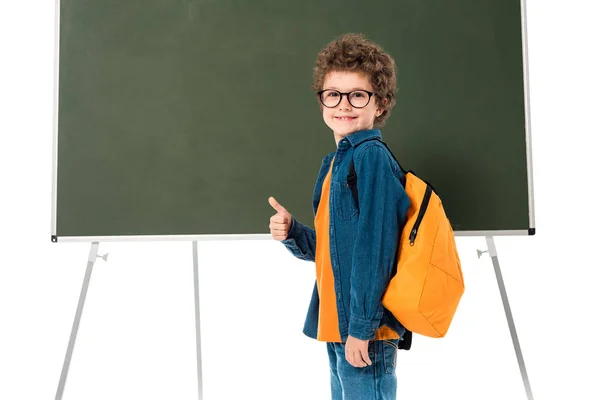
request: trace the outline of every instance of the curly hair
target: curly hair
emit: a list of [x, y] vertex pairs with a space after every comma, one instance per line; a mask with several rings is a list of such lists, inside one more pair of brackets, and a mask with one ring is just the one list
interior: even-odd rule
[[359, 33], [348, 33], [341, 36], [327, 44], [317, 55], [313, 69], [313, 80], [312, 89], [316, 92], [323, 89], [324, 80], [328, 73], [334, 71], [347, 71], [363, 73], [368, 76], [373, 86], [378, 107], [384, 110], [380, 116], [375, 118], [374, 127], [383, 127], [396, 102], [396, 64], [392, 57], [378, 45]]

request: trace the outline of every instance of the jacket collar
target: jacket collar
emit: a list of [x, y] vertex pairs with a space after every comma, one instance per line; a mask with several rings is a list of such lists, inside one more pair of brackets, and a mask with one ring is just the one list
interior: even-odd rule
[[381, 132], [377, 129], [373, 129], [369, 130], [365, 130], [356, 132], [344, 138], [347, 139], [353, 147], [355, 147], [367, 140], [374, 138], [382, 139]]

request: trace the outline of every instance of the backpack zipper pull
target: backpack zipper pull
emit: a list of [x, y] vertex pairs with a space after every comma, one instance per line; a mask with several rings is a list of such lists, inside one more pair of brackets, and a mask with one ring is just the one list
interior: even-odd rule
[[413, 228], [409, 236], [410, 244], [412, 247], [414, 244], [414, 242], [416, 238], [417, 232], [417, 228]]

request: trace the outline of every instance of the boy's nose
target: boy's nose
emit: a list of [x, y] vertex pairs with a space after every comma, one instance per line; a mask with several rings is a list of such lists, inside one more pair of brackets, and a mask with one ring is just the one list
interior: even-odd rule
[[352, 109], [352, 105], [350, 104], [348, 95], [346, 94], [342, 94], [342, 98], [338, 106], [339, 106], [339, 109]]

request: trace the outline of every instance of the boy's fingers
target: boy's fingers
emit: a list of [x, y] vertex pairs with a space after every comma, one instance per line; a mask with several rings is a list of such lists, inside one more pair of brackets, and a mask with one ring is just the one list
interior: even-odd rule
[[350, 355], [351, 365], [358, 368], [363, 367], [363, 362], [359, 352], [357, 350], [356, 352], [352, 352]]
[[362, 358], [367, 365], [371, 365], [372, 363], [370, 359], [368, 354], [368, 350], [363, 350], [361, 354]]
[[282, 234], [287, 231], [287, 229], [285, 225], [274, 224], [270, 224], [269, 227], [272, 232], [278, 233], [282, 233]]
[[273, 197], [269, 197], [268, 202], [269, 200], [269, 203], [272, 207], [273, 208], [277, 211], [279, 211], [279, 209], [278, 208], [282, 206], [276, 201], [277, 200]]
[[355, 367], [354, 362], [352, 355], [349, 353], [346, 354], [346, 359], [349, 364]]
[[362, 352], [358, 349], [354, 351], [349, 351], [346, 355], [346, 360], [353, 366], [359, 368], [363, 368], [367, 366], [372, 364], [367, 351], [367, 353]]
[[357, 350], [350, 348], [346, 348], [346, 359], [350, 365], [357, 368], [361, 366], [362, 360], [359, 363], [360, 353], [357, 352]]
[[278, 203], [274, 197], [269, 197], [269, 204], [279, 213], [287, 213], [287, 210], [282, 206]]
[[[357, 367], [362, 368], [366, 367], [368, 365], [366, 362], [364, 355], [359, 351], [356, 356], [356, 359]], [[366, 358], [368, 359], [368, 355]]]
[[275, 214], [270, 219], [272, 223], [277, 224], [287, 224], [289, 223], [289, 219], [279, 214]]
[[281, 241], [286, 239], [287, 238], [287, 234], [283, 233], [276, 232], [272, 232], [272, 237], [276, 240]]

